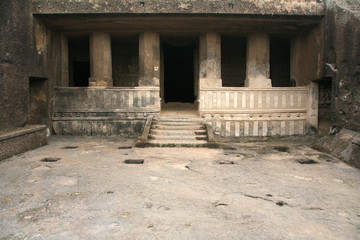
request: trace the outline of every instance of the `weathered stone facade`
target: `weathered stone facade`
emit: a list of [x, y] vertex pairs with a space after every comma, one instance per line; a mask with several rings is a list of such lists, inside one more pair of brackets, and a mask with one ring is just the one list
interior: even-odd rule
[[[213, 131], [224, 136], [268, 136], [302, 134], [316, 131], [318, 124], [319, 87], [321, 100], [328, 95], [329, 88], [324, 82], [332, 79], [331, 114], [336, 124], [359, 131], [359, 97], [355, 94], [359, 87], [359, 14], [352, 10], [360, 5], [355, 1], [284, 0], [198, 1], [179, 0], [157, 1], [110, 0], [102, 1], [79, 0], [73, 1], [22, 0], [18, 1], [1, 1], [0, 9], [2, 18], [1, 53], [0, 110], [3, 118], [0, 124], [0, 129], [23, 126], [27, 123], [47, 125], [56, 134], [116, 135], [121, 134], [134, 134], [140, 132], [147, 116], [161, 114], [162, 106], [167, 100], [181, 98], [182, 93], [177, 95], [176, 89], [190, 88], [184, 101], [195, 101], [198, 113], [211, 123]], [[167, 78], [172, 70], [177, 71], [173, 76], [180, 74], [180, 78], [192, 78], [190, 82], [184, 81], [183, 85], [174, 85]], [[169, 57], [181, 53], [184, 61], [169, 64]], [[169, 85], [171, 85], [174, 98], [167, 98]], [[185, 65], [179, 70], [175, 65]]]

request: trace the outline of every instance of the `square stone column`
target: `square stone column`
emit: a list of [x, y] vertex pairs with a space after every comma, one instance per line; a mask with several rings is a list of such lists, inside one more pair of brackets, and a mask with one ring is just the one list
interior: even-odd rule
[[218, 33], [212, 32], [208, 32], [201, 35], [200, 38], [200, 51], [199, 58], [200, 62], [199, 81], [200, 88], [215, 87], [222, 87], [221, 72], [221, 35]]
[[159, 33], [149, 32], [144, 32], [139, 35], [139, 86], [160, 86], [160, 72], [161, 74], [160, 67], [160, 37]]
[[247, 45], [247, 65], [246, 74], [245, 87], [261, 88], [266, 87], [272, 87], [270, 76], [270, 40], [268, 34], [261, 33], [259, 34], [252, 34], [248, 36]]
[[90, 35], [90, 73], [91, 75], [89, 79], [89, 86], [93, 86], [106, 87], [113, 86], [112, 71], [112, 65], [111, 42], [111, 38], [110, 34], [102, 32], [95, 32]]
[[68, 43], [68, 39], [65, 35], [61, 35], [61, 81], [60, 86], [64, 87], [68, 87], [69, 85], [69, 54]]
[[309, 91], [308, 89], [309, 94], [307, 114], [307, 127], [308, 133], [313, 133], [318, 130], [318, 121], [319, 101], [319, 86], [318, 82], [311, 82], [309, 85]]

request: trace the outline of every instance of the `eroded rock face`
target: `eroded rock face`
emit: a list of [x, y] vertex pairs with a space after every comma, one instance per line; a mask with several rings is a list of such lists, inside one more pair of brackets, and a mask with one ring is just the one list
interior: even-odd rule
[[169, 0], [165, 1], [127, 0], [82, 0], [70, 1], [54, 0], [50, 1], [38, 0], [33, 0], [33, 9], [35, 13], [55, 13], [59, 12], [70, 13], [222, 13], [261, 14], [301, 15], [321, 15], [324, 10], [324, 0], [248, 0], [226, 1], [202, 0]]
[[18, 127], [24, 125], [26, 121], [28, 106], [28, 86], [26, 69], [29, 62], [28, 47], [29, 49], [28, 42], [31, 32], [28, 25], [30, 13], [28, 1], [1, 1], [0, 8], [1, 23], [0, 46], [0, 112], [1, 118], [0, 125], [0, 129], [10, 126]]
[[335, 1], [328, 1], [327, 11], [325, 21], [325, 53], [324, 57], [325, 65], [325, 76], [333, 78], [332, 91], [332, 110], [334, 122], [338, 125], [357, 131], [360, 131], [360, 80], [360, 2], [353, 0], [339, 0]]
[[[51, 74], [46, 74], [44, 70], [51, 73], [55, 67], [45, 68], [44, 64], [47, 52], [38, 52], [36, 48], [34, 28], [35, 22], [31, 10], [31, 0], [22, 0], [16, 1], [4, 0], [0, 2], [0, 27], [1, 31], [0, 38], [0, 130], [15, 127], [21, 127], [28, 123], [31, 109], [29, 83], [31, 77], [37, 77], [50, 78]], [[41, 35], [42, 39], [45, 39], [44, 35]], [[53, 62], [48, 61], [50, 65]]]

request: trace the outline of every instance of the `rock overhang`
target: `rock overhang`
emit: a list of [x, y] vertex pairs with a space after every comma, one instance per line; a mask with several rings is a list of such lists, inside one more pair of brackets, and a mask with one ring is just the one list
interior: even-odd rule
[[65, 1], [61, 0], [32, 0], [33, 14], [86, 14], [109, 13], [147, 14], [170, 14], [174, 13], [191, 14], [234, 14], [257, 15], [289, 15], [312, 16], [320, 16], [325, 14], [325, 0], [235, 0], [218, 1], [212, 0], [158, 0], [154, 1], [144, 0], [69, 0]]

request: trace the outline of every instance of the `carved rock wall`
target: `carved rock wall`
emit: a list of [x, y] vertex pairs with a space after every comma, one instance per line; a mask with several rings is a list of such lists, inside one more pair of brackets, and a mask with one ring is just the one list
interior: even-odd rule
[[29, 101], [28, 96], [28, 75], [27, 71], [30, 64], [29, 58], [30, 56], [29, 51], [30, 45], [28, 39], [31, 39], [31, 35], [30, 12], [30, 6], [27, 0], [20, 1], [0, 1], [0, 27], [1, 31], [0, 38], [0, 114], [1, 118], [0, 125], [0, 129], [11, 127], [20, 127], [26, 124]]
[[21, 127], [27, 124], [31, 118], [29, 82], [33, 79], [39, 78], [45, 81], [43, 89], [47, 96], [40, 96], [45, 99], [48, 111], [44, 114], [50, 116], [49, 102], [54, 82], [61, 80], [60, 55], [60, 35], [50, 30], [35, 20], [32, 14], [31, 4], [31, 0], [20, 0], [16, 1], [4, 0], [0, 2], [0, 28], [1, 30], [0, 39], [0, 131], [3, 129]]
[[332, 117], [335, 124], [356, 131], [360, 131], [360, 43], [360, 2], [349, 0], [338, 0], [336, 1], [328, 1], [328, 7], [326, 15], [325, 38], [325, 54], [324, 61], [325, 67], [324, 76], [332, 78]]
[[61, 12], [66, 13], [201, 13], [199, 14], [208, 13], [237, 14], [259, 14], [263, 15], [267, 14], [272, 15], [321, 15], [324, 10], [324, 0], [246, 0], [228, 1], [206, 0], [168, 0], [164, 1], [134, 0], [80, 0], [72, 1], [54, 0], [50, 1], [46, 0], [33, 0], [33, 9], [34, 13], [49, 14]]

